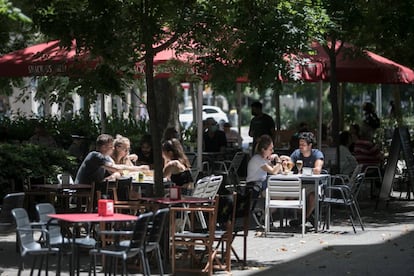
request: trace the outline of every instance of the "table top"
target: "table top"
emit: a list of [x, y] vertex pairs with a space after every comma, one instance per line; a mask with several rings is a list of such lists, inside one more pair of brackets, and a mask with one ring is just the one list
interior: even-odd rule
[[139, 200], [150, 202], [167, 205], [189, 204], [196, 204], [207, 203], [212, 202], [212, 200], [208, 198], [187, 197], [182, 197], [182, 198], [178, 200], [174, 200], [169, 198], [163, 197], [144, 197]]
[[60, 220], [74, 223], [77, 222], [103, 222], [126, 221], [132, 221], [137, 220], [138, 217], [133, 215], [129, 215], [120, 213], [115, 213], [111, 216], [100, 216], [96, 213], [69, 213], [65, 214], [48, 214], [48, 217]]
[[[277, 175], [275, 176], [288, 178], [293, 177], [298, 177], [302, 179], [317, 179], [329, 177], [331, 176], [328, 174], [314, 174], [310, 175], [298, 174], [275, 174]], [[269, 176], [271, 176], [270, 174]]]
[[42, 189], [57, 190], [68, 189], [72, 190], [85, 189], [90, 189], [91, 187], [91, 185], [87, 184], [34, 184], [30, 186], [33, 189]]

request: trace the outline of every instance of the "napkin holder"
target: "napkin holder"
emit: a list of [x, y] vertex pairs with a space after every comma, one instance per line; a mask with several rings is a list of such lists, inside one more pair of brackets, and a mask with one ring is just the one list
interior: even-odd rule
[[303, 167], [302, 170], [302, 174], [305, 176], [312, 176], [313, 174], [313, 168], [309, 167]]
[[174, 187], [170, 187], [170, 199], [173, 200], [180, 200], [181, 198], [181, 187], [177, 186], [172, 186]]
[[98, 202], [98, 215], [101, 216], [113, 216], [114, 214], [114, 201], [110, 199], [99, 199]]

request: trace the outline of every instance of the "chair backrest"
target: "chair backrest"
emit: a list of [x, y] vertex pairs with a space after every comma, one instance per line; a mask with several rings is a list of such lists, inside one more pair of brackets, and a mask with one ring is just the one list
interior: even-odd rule
[[243, 152], [237, 152], [234, 156], [231, 162], [231, 164], [229, 170], [231, 170], [235, 172], [237, 175], [237, 172], [239, 169], [242, 163], [245, 156], [245, 153]]
[[210, 176], [206, 176], [198, 180], [195, 185], [192, 195], [194, 197], [199, 197], [199, 198], [203, 197], [205, 190], [210, 180]]
[[323, 152], [324, 158], [324, 167], [330, 171], [332, 174], [332, 169], [336, 169], [337, 167], [337, 147], [322, 147], [321, 150]]
[[195, 166], [194, 166], [196, 162], [197, 158], [197, 154], [194, 152], [187, 152], [185, 153], [190, 163], [190, 165], [193, 167], [197, 167]]
[[223, 195], [219, 195], [218, 211], [217, 218], [217, 222], [223, 230], [230, 231], [232, 234], [233, 230], [236, 216], [237, 202], [237, 194], [238, 193], [234, 192], [231, 194]]
[[278, 199], [297, 200], [302, 200], [302, 196], [301, 189], [302, 188], [301, 179], [298, 177], [289, 177], [269, 176], [267, 183], [266, 196], [266, 200]]
[[150, 222], [151, 227], [148, 234], [147, 241], [153, 243], [153, 242], [158, 243], [159, 243], [163, 233], [166, 219], [169, 213], [169, 208], [164, 208], [162, 209], [158, 209], [155, 213], [153, 217], [151, 224]]
[[116, 193], [114, 193], [114, 199], [117, 201], [128, 201], [132, 183], [132, 177], [128, 177], [130, 178], [122, 178], [117, 180], [116, 187]]
[[31, 177], [27, 177], [25, 181], [24, 190], [29, 191], [32, 189], [32, 185], [41, 184], [47, 184], [47, 178], [44, 176], [29, 176]]
[[133, 232], [129, 246], [129, 250], [136, 248], [141, 248], [143, 249], [145, 245], [148, 226], [149, 222], [152, 220], [153, 214], [152, 212], [148, 212], [139, 215], [137, 220], [135, 223]]
[[359, 173], [355, 178], [352, 184], [351, 189], [352, 196], [356, 199], [358, 198], [359, 192], [363, 183], [364, 183], [365, 177], [365, 173]]
[[53, 205], [49, 203], [38, 203], [40, 204], [36, 204], [35, 208], [37, 212], [38, 218], [39, 223], [43, 224], [45, 228], [49, 229], [48, 230], [50, 240], [59, 241], [60, 239], [63, 240], [61, 232], [61, 229], [57, 222], [50, 224], [51, 219], [47, 216], [50, 214], [54, 214], [57, 212], [56, 211]]
[[41, 248], [40, 244], [35, 241], [34, 238], [33, 233], [31, 230], [27, 230], [27, 229], [31, 229], [30, 220], [29, 222], [29, 217], [26, 210], [23, 208], [16, 208], [12, 210], [12, 214], [15, 220], [16, 226], [17, 226], [16, 230], [18, 238], [19, 244], [20, 242], [21, 255], [24, 256], [26, 252], [26, 250], [35, 249], [39, 249]]
[[205, 189], [204, 194], [202, 197], [209, 198], [214, 198], [217, 194], [223, 180], [223, 176], [221, 175], [217, 176], [213, 175], [210, 178], [210, 180], [207, 185]]
[[191, 168], [190, 170], [193, 181], [193, 183], [197, 183], [196, 182], [198, 179], [199, 173], [199, 169], [197, 168]]
[[350, 184], [354, 183], [358, 175], [359, 174], [361, 173], [364, 166], [363, 164], [358, 164], [355, 168], [353, 172], [350, 177]]
[[62, 173], [57, 175], [57, 179], [59, 184], [74, 184], [74, 182], [72, 176], [68, 173]]
[[[249, 221], [251, 205], [251, 192], [252, 191], [248, 190], [244, 193], [238, 193], [237, 196], [236, 213], [235, 211], [236, 224], [235, 226], [237, 231], [240, 231], [242, 227], [243, 229], [241, 230], [245, 230], [244, 228], [249, 226]], [[238, 222], [240, 219], [241, 223], [240, 228]]]
[[23, 193], [10, 193], [12, 194], [7, 194], [3, 199], [3, 201], [0, 214], [0, 223], [11, 223], [11, 225], [14, 221], [13, 216], [11, 211], [15, 208], [23, 208], [25, 194]]
[[46, 223], [48, 222], [50, 218], [47, 216], [50, 214], [55, 214], [56, 212], [56, 211], [53, 205], [49, 203], [38, 203], [40, 204], [36, 204], [36, 209], [38, 217], [38, 221], [42, 223]]

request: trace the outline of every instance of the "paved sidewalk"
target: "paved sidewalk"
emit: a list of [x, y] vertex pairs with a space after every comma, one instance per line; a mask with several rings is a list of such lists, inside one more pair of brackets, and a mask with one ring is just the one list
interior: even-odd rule
[[[387, 209], [375, 210], [373, 201], [366, 201], [361, 203], [362, 215], [366, 228], [363, 232], [357, 225], [357, 233], [354, 234], [351, 226], [344, 213], [334, 209], [333, 225], [330, 230], [317, 233], [309, 232], [302, 238], [299, 229], [278, 229], [266, 237], [252, 229], [249, 233], [248, 242], [248, 267], [243, 267], [234, 262], [233, 269], [233, 275], [325, 275], [414, 275], [414, 201], [391, 201]], [[19, 258], [15, 250], [15, 238], [14, 234], [0, 236], [0, 276], [17, 275], [17, 265]], [[238, 237], [233, 244], [237, 251], [242, 253], [242, 239]], [[85, 256], [82, 260], [82, 264], [85, 271], [80, 275], [87, 275], [88, 259], [85, 251]], [[29, 262], [23, 275], [29, 275]], [[66, 262], [65, 270], [61, 275], [68, 275]], [[215, 274], [224, 274], [222, 271]], [[53, 269], [51, 275], [55, 275]]]

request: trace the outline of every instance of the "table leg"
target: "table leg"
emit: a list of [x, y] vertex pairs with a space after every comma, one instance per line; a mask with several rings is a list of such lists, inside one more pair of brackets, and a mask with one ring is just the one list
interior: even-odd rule
[[315, 179], [315, 184], [314, 182], [315, 188], [314, 186], [315, 194], [315, 200], [314, 198], [315, 203], [314, 214], [314, 218], [315, 232], [318, 232], [319, 228], [319, 179]]

